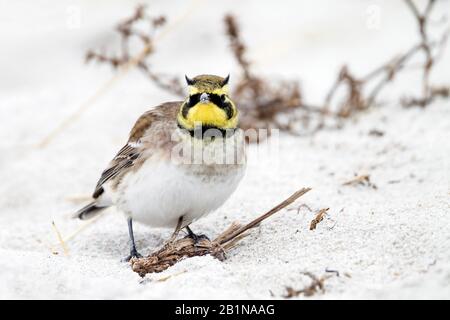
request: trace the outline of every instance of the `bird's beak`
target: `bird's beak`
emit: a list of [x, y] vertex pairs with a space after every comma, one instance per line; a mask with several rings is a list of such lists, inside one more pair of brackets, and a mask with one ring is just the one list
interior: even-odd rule
[[210, 101], [210, 99], [209, 94], [205, 93], [202, 93], [200, 96], [200, 102], [202, 103], [206, 103]]

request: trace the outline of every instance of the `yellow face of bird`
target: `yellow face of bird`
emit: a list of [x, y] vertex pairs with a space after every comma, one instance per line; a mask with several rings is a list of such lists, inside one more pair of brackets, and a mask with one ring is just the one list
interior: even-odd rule
[[177, 119], [179, 126], [188, 130], [192, 130], [201, 125], [202, 127], [220, 129], [220, 130], [233, 129], [237, 128], [238, 118], [238, 112], [234, 104], [228, 96], [228, 84], [229, 76], [225, 78], [212, 75], [201, 75], [192, 79], [185, 77], [189, 87], [189, 96], [183, 103], [178, 114]]

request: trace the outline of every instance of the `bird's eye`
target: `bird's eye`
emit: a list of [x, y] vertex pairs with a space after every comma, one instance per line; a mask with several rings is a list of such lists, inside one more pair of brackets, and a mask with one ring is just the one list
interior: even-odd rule
[[219, 96], [221, 97], [222, 102], [225, 102], [226, 100], [226, 96], [224, 95]]

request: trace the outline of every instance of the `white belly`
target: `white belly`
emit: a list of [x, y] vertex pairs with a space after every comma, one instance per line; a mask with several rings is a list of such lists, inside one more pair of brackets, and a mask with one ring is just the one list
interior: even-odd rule
[[[165, 227], [174, 228], [177, 224], [179, 218], [183, 215], [183, 226], [188, 224], [218, 208], [226, 201], [236, 188], [244, 173], [244, 165], [238, 165], [226, 168], [222, 165], [212, 173], [199, 165], [193, 168], [180, 167], [169, 162], [160, 162], [146, 161], [138, 171], [132, 172], [125, 176], [119, 188], [116, 192], [115, 203], [118, 208], [135, 220], [154, 227]], [[205, 174], [206, 170], [210, 174]]]

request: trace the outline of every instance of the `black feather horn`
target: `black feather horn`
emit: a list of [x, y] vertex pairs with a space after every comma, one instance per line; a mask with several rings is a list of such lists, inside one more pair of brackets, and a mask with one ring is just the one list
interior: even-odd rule
[[230, 74], [228, 74], [226, 78], [222, 81], [222, 86], [224, 86], [228, 84], [230, 78]]
[[194, 80], [190, 78], [186, 75], [185, 74], [185, 78], [188, 85], [193, 85], [194, 84]]

